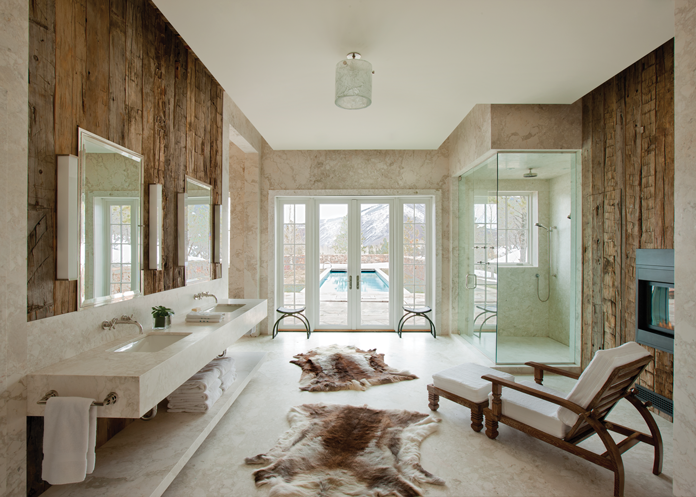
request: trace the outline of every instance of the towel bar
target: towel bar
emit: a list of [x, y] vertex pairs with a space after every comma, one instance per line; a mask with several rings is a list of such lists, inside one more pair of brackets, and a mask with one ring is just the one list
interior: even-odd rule
[[[114, 392], [110, 392], [105, 398], [103, 402], [93, 402], [92, 405], [102, 407], [100, 406], [105, 406], [112, 405], [116, 403], [118, 399], [118, 395]], [[37, 404], [45, 404], [49, 398], [56, 397], [59, 395], [55, 390], [51, 390], [43, 396], [41, 400], [37, 401]]]

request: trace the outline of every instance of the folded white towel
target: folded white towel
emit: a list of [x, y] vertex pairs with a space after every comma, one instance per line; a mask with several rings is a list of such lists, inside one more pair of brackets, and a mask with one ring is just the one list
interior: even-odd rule
[[212, 361], [202, 368], [199, 372], [215, 371], [219, 377], [222, 377], [234, 368], [234, 359], [230, 357], [223, 357], [221, 358], [217, 358]]
[[222, 390], [218, 388], [218, 389], [211, 392], [209, 398], [204, 401], [193, 401], [185, 403], [178, 403], [173, 406], [169, 402], [167, 412], [187, 412], [192, 413], [205, 412], [210, 409], [222, 394]]
[[221, 378], [222, 382], [221, 383], [221, 390], [225, 391], [235, 382], [237, 377], [236, 368], [233, 367], [230, 371]]
[[199, 399], [206, 400], [211, 393], [216, 391], [221, 388], [222, 382], [220, 378], [216, 378], [203, 390], [186, 388], [185, 386], [180, 387], [167, 397], [170, 402], [175, 399], [185, 398], [186, 399]]
[[95, 462], [96, 425], [96, 407], [92, 406], [93, 399], [70, 397], [52, 397], [47, 400], [44, 416], [44, 432], [43, 447], [44, 457], [42, 465], [42, 479], [53, 485], [74, 483], [84, 481], [86, 474], [93, 473]]

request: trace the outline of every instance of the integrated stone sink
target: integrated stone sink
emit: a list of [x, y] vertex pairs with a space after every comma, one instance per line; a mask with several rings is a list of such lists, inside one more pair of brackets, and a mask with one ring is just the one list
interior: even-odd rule
[[168, 334], [150, 334], [134, 341], [132, 341], [113, 350], [113, 352], [119, 353], [124, 352], [157, 352], [169, 346], [190, 335], [190, 333], [172, 333]]
[[230, 313], [242, 308], [245, 304], [230, 304], [220, 303], [222, 304], [217, 304], [213, 307], [207, 310], [210, 312], [223, 312]]

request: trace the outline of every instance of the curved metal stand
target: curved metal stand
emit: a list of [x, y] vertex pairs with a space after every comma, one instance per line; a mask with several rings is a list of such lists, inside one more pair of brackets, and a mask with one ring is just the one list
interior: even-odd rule
[[436, 329], [434, 324], [430, 318], [425, 314], [432, 311], [432, 308], [424, 312], [415, 312], [411, 310], [407, 310], [404, 308], [406, 312], [400, 320], [396, 330], [400, 339], [402, 337], [403, 327], [406, 321], [412, 318], [417, 317], [422, 317], [426, 319], [430, 325], [432, 337], [436, 338]]
[[301, 312], [291, 313], [283, 313], [280, 311], [276, 311], [282, 314], [280, 318], [275, 322], [272, 333], [272, 340], [278, 335], [279, 331], [279, 323], [284, 319], [288, 317], [294, 317], [300, 320], [304, 325], [306, 329], [307, 337], [309, 340], [311, 333], [310, 323], [307, 318]]
[[153, 408], [143, 415], [140, 419], [147, 421], [152, 420], [157, 414], [158, 410], [158, 406], [156, 404]]

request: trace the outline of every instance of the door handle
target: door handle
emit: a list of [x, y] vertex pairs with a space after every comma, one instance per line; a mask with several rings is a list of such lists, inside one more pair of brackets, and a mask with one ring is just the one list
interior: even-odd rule
[[349, 290], [352, 289], [352, 275], [350, 275], [349, 278]]
[[357, 275], [356, 278], [356, 289], [360, 289], [360, 275]]
[[[468, 273], [465, 278], [465, 285], [466, 289], [475, 289], [477, 286], [477, 275]], [[471, 288], [469, 285], [470, 277], [473, 276], [474, 280], [474, 284]]]

